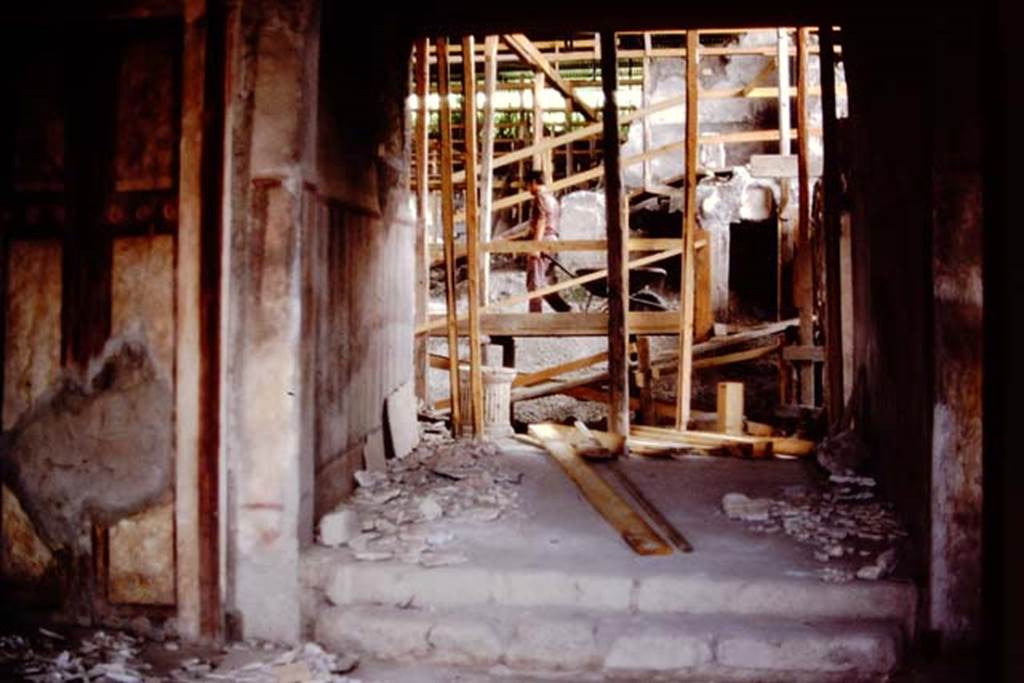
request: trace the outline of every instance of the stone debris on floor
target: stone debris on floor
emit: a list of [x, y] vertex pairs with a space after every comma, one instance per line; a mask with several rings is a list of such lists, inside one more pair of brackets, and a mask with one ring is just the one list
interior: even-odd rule
[[137, 657], [144, 640], [125, 633], [98, 631], [74, 644], [64, 636], [41, 627], [36, 638], [16, 634], [0, 635], [0, 672], [17, 677], [13, 680], [36, 681], [111, 681], [117, 683], [140, 683], [158, 679], [147, 673], [150, 666]]
[[288, 650], [277, 644], [247, 641], [229, 645], [219, 663], [201, 658], [191, 658], [183, 661], [179, 667], [171, 672], [170, 680], [186, 683], [207, 683], [215, 681], [231, 681], [255, 683], [359, 683], [359, 679], [348, 676], [358, 665], [358, 660], [350, 655], [340, 655], [329, 653], [312, 641]]
[[897, 564], [899, 544], [907, 534], [899, 522], [890, 504], [877, 499], [875, 480], [869, 477], [850, 475], [832, 475], [826, 487], [794, 486], [784, 487], [779, 498], [751, 498], [742, 493], [732, 492], [723, 496], [722, 509], [728, 518], [749, 523], [751, 532], [768, 534], [783, 533], [814, 548], [813, 557], [823, 564], [843, 560], [843, 566], [831, 564], [820, 569], [819, 576], [825, 581], [844, 582], [855, 579], [880, 580], [891, 574]]
[[311, 641], [295, 647], [251, 640], [229, 644], [211, 656], [199, 657], [184, 655], [170, 667], [153, 666], [151, 648], [161, 648], [172, 657], [182, 651], [182, 645], [172, 639], [159, 644], [123, 632], [98, 630], [80, 638], [72, 638], [41, 627], [37, 632], [0, 634], [0, 679], [38, 682], [153, 683], [178, 680], [183, 683], [210, 683], [216, 681], [231, 681], [255, 683], [359, 683], [360, 679], [348, 676], [360, 663], [354, 656], [329, 653]]
[[357, 560], [370, 561], [396, 560], [425, 567], [438, 567], [466, 562], [468, 558], [454, 548], [455, 533], [441, 523], [447, 521], [491, 522], [518, 510], [518, 487], [524, 475], [503, 463], [499, 449], [491, 443], [467, 440], [456, 441], [434, 423], [421, 423], [421, 444], [405, 458], [389, 460], [386, 472], [357, 471], [355, 475], [358, 487], [352, 499], [321, 518], [319, 525], [319, 541], [323, 546], [348, 546]]

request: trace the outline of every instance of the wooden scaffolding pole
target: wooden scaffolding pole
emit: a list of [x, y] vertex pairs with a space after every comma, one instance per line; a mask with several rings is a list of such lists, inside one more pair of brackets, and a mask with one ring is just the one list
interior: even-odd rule
[[[808, 49], [809, 27], [800, 27], [797, 33], [797, 49], [798, 79], [797, 92], [799, 219], [794, 262], [794, 302], [798, 308], [800, 320], [799, 339], [801, 345], [809, 346], [814, 344], [813, 331], [813, 292], [812, 271], [813, 251], [810, 237], [811, 203], [809, 175], [808, 94]], [[799, 363], [800, 391], [799, 402], [804, 405], [814, 405], [814, 367], [812, 363]]]
[[[415, 128], [415, 142], [416, 176], [415, 180], [417, 212], [415, 298], [415, 319], [417, 326], [427, 321], [427, 313], [430, 263], [429, 244], [427, 237], [429, 187], [428, 128], [429, 111], [427, 99], [429, 88], [429, 43], [427, 37], [416, 40], [415, 91], [417, 106]], [[427, 374], [428, 370], [428, 339], [416, 338], [414, 349], [415, 395], [426, 402], [428, 398]]]
[[[791, 150], [791, 109], [789, 47], [788, 28], [777, 28], [778, 115], [779, 119], [779, 155], [789, 155]], [[782, 264], [784, 225], [785, 221], [781, 209], [789, 205], [789, 179], [780, 179], [780, 210], [778, 214], [776, 237], [776, 320], [782, 320], [783, 290]]]
[[687, 31], [686, 85], [687, 89], [685, 151], [685, 208], [683, 230], [683, 265], [680, 291], [682, 296], [680, 316], [679, 347], [679, 370], [677, 375], [676, 422], [677, 429], [687, 430], [690, 414], [692, 379], [692, 359], [694, 326], [695, 282], [696, 191], [698, 154], [698, 89], [699, 37], [697, 31]]
[[837, 153], [838, 144], [837, 133], [834, 58], [834, 35], [830, 24], [819, 28], [821, 88], [822, 94], [824, 165], [824, 217], [826, 300], [826, 327], [825, 344], [826, 348], [825, 383], [826, 406], [831, 426], [836, 425], [841, 418], [844, 406], [842, 323], [840, 246], [841, 237], [840, 200], [841, 189]]
[[[497, 79], [497, 58], [498, 36], [490, 35], [485, 38], [484, 61], [485, 100], [483, 114], [480, 202], [480, 238], [483, 243], [490, 243], [493, 231], [492, 205], [493, 207], [495, 121], [494, 116], [494, 97]], [[490, 298], [490, 270], [491, 258], [489, 253], [484, 253], [481, 269], [480, 303], [486, 305]]]
[[454, 224], [454, 204], [452, 176], [453, 164], [451, 109], [449, 101], [449, 84], [448, 39], [443, 37], [437, 39], [438, 73], [440, 108], [441, 186], [443, 234], [445, 257], [447, 337], [448, 341], [448, 357], [452, 360], [449, 371], [452, 430], [455, 435], [460, 433], [462, 422], [458, 362], [458, 338], [455, 281]]
[[[643, 36], [644, 46], [644, 56], [642, 63], [641, 105], [644, 110], [651, 105], [649, 92], [653, 85], [651, 81], [651, 60], [650, 56], [652, 45], [652, 39], [650, 33], [645, 32]], [[642, 120], [643, 143], [641, 152], [646, 153], [653, 147], [652, 130], [649, 117], [645, 116]], [[652, 187], [651, 164], [650, 158], [643, 161], [643, 188], [647, 190]]]
[[[532, 95], [533, 110], [532, 127], [532, 144], [538, 147], [544, 140], [543, 104], [543, 95], [545, 83], [545, 74], [539, 70], [535, 72]], [[533, 157], [533, 170], [542, 170], [544, 174], [544, 182], [548, 185], [552, 184], [551, 154], [550, 147], [546, 150], [537, 152]]]
[[608, 277], [608, 349], [609, 395], [608, 428], [612, 434], [628, 436], [630, 424], [629, 389], [628, 326], [628, 252], [627, 235], [628, 225], [624, 219], [624, 208], [620, 155], [618, 106], [616, 95], [618, 84], [617, 44], [615, 32], [607, 31], [600, 34], [602, 84], [604, 96], [603, 113], [603, 149], [605, 176]]
[[[479, 228], [477, 210], [477, 137], [476, 72], [474, 59], [465, 59], [463, 63], [463, 111], [466, 183], [466, 226], [469, 335], [470, 357], [470, 403], [472, 415], [473, 432], [476, 438], [483, 437], [483, 406], [479, 309]], [[464, 54], [474, 54], [474, 36], [465, 36], [462, 43]]]

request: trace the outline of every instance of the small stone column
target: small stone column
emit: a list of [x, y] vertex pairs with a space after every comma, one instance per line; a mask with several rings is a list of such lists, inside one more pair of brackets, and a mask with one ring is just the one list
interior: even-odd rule
[[[483, 397], [483, 439], [497, 439], [511, 436], [514, 432], [509, 419], [510, 413], [511, 386], [517, 372], [513, 369], [495, 366], [483, 366], [481, 370]], [[463, 418], [460, 436], [472, 436], [470, 384], [468, 369], [461, 369], [460, 374], [460, 401]]]

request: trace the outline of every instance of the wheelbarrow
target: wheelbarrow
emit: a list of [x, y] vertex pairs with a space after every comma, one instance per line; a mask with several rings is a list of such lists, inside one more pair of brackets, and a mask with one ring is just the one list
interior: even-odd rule
[[[670, 309], [661, 297], [650, 288], [663, 284], [668, 272], [664, 268], [652, 267], [633, 267], [629, 271], [629, 290], [630, 310], [643, 311], [665, 311]], [[587, 282], [581, 285], [588, 293], [588, 297], [583, 309], [588, 311], [594, 297], [606, 300], [609, 296], [607, 277]], [[582, 277], [603, 270], [602, 268], [580, 268], [575, 271], [571, 271], [562, 264], [554, 257], [547, 255], [554, 265], [564, 272], [571, 278]]]

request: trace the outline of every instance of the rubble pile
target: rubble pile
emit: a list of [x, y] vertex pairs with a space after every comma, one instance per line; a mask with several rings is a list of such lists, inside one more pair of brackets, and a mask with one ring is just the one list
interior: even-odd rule
[[138, 683], [160, 680], [148, 672], [150, 665], [137, 659], [143, 640], [124, 633], [97, 631], [74, 647], [63, 635], [41, 628], [38, 633], [46, 640], [37, 643], [22, 635], [0, 635], [0, 672], [16, 676], [16, 680], [56, 682], [61, 681], [112, 681], [116, 683]]
[[[230, 644], [213, 656], [202, 658], [183, 655], [179, 642], [168, 640], [161, 646], [123, 632], [99, 630], [77, 640], [41, 627], [36, 634], [0, 634], [0, 680], [18, 680], [38, 682], [153, 683], [172, 681], [187, 683], [210, 683], [214, 681], [231, 681], [257, 683], [359, 683], [358, 679], [347, 676], [359, 663], [355, 657], [328, 653], [316, 643], [308, 642], [295, 648], [252, 640]], [[168, 657], [183, 657], [180, 662], [156, 666], [148, 660], [159, 661], [144, 651], [147, 645], [165, 650]]]
[[466, 562], [466, 556], [452, 548], [455, 534], [444, 521], [491, 522], [518, 508], [516, 487], [522, 480], [522, 473], [510, 470], [503, 462], [496, 447], [488, 443], [465, 440], [455, 441], [434, 428], [425, 433], [419, 446], [407, 458], [390, 460], [386, 472], [359, 471], [355, 475], [358, 485], [354, 498], [323, 517], [319, 525], [319, 541], [324, 546], [348, 546], [356, 559], [367, 561], [397, 560], [426, 567], [442, 566]]
[[741, 493], [727, 493], [722, 500], [722, 509], [729, 518], [750, 523], [752, 532], [768, 534], [783, 533], [803, 543], [813, 546], [815, 560], [831, 565], [821, 568], [820, 577], [826, 581], [877, 580], [887, 577], [896, 566], [898, 545], [906, 535], [889, 504], [876, 499], [876, 481], [869, 477], [832, 475], [826, 488], [796, 486], [784, 488], [780, 498], [751, 498]]
[[358, 660], [350, 656], [342, 656], [326, 652], [316, 643], [308, 642], [300, 646], [282, 651], [280, 645], [247, 641], [230, 645], [219, 664], [199, 658], [191, 658], [184, 661], [180, 667], [171, 672], [170, 680], [188, 683], [209, 683], [215, 681], [232, 681], [254, 683], [359, 683], [358, 679], [345, 675], [356, 668]]

